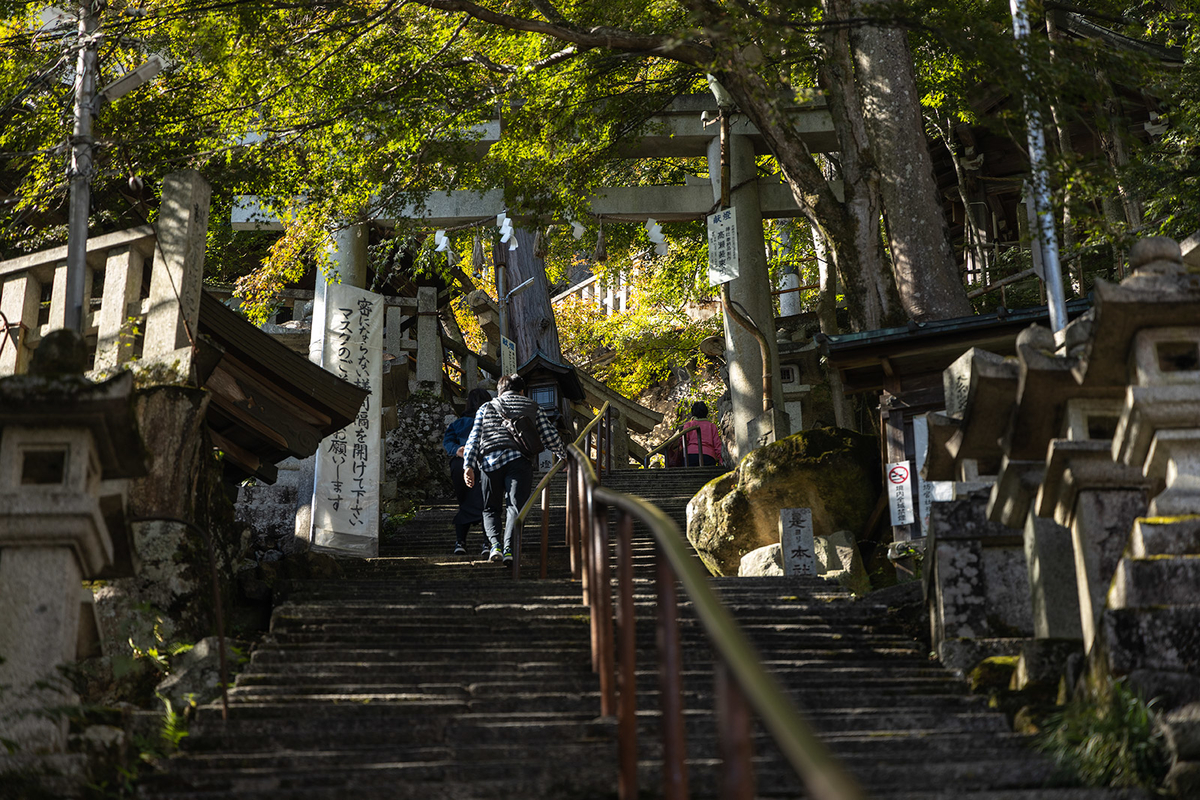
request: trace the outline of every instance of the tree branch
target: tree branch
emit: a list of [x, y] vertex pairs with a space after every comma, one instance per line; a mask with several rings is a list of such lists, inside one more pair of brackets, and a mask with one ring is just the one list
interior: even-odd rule
[[560, 12], [547, 0], [530, 0], [533, 7], [541, 13], [551, 23], [558, 25], [566, 26], [567, 22]]
[[657, 34], [640, 34], [615, 28], [599, 26], [583, 31], [565, 25], [518, 17], [493, 11], [468, 0], [415, 0], [418, 4], [443, 11], [464, 12], [479, 20], [512, 30], [541, 34], [588, 49], [599, 48], [650, 54], [697, 66], [705, 65], [711, 58], [711, 49], [694, 41], [685, 41], [673, 36]]

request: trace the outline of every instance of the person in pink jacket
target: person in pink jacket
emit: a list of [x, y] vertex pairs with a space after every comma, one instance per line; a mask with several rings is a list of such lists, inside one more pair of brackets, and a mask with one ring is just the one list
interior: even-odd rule
[[709, 408], [703, 401], [696, 401], [692, 407], [692, 418], [680, 428], [685, 432], [683, 438], [687, 466], [713, 466], [723, 463], [723, 453], [719, 430], [715, 424], [708, 420]]

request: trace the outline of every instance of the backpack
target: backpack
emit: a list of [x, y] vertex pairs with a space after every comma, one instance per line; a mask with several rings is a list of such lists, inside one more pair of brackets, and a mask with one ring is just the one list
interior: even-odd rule
[[[524, 456], [532, 460], [544, 449], [541, 438], [534, 415], [523, 413], [515, 417], [508, 417], [497, 398], [495, 405], [505, 429], [514, 441], [517, 450]], [[532, 410], [535, 415], [537, 407], [535, 405]]]

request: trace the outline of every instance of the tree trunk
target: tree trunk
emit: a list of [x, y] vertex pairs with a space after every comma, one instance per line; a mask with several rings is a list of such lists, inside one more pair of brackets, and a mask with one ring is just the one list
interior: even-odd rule
[[562, 364], [563, 360], [543, 262], [534, 255], [535, 232], [516, 227], [514, 234], [518, 243], [518, 250], [510, 251], [507, 244], [499, 244], [494, 251], [494, 262], [498, 270], [506, 263], [505, 293], [510, 292], [530, 277], [534, 278], [533, 284], [510, 299], [507, 312], [508, 336], [515, 341], [518, 367], [540, 352], [550, 359]]
[[[830, 25], [822, 31], [824, 62], [818, 78], [827, 100], [834, 129], [839, 141], [838, 159], [843, 184], [844, 208], [849, 222], [844, 235], [855, 243], [851, 252], [843, 254], [844, 245], [828, 236], [832, 258], [844, 283], [852, 268], [846, 265], [847, 258], [870, 256], [858, 267], [860, 282], [869, 302], [864, 315], [865, 329], [879, 328], [901, 322], [904, 316], [894, 280], [880, 234], [881, 220], [880, 174], [870, 147], [861, 99], [854, 77], [854, 69], [848, 26]], [[825, 0], [825, 10], [831, 20], [848, 19], [850, 11], [849, 0]], [[826, 177], [832, 177], [832, 171], [826, 171]]]
[[1143, 213], [1141, 200], [1125, 180], [1124, 171], [1130, 161], [1126, 139], [1127, 124], [1120, 99], [1105, 72], [1101, 70], [1097, 72], [1097, 80], [1103, 88], [1107, 90], [1108, 95], [1100, 113], [1101, 121], [1099, 132], [1102, 148], [1106, 154], [1115, 177], [1125, 220], [1131, 230], [1137, 230], [1142, 225]]
[[838, 200], [807, 147], [775, 102], [777, 93], [735, 51], [718, 76], [740, 109], [758, 128], [777, 161], [794, 198], [810, 223], [820, 230], [828, 242], [852, 316], [853, 327], [860, 330], [880, 327], [895, 319], [895, 292], [879, 240], [876, 212], [872, 218], [872, 210], [877, 210], [869, 186], [844, 177], [847, 204]]
[[[862, 110], [871, 141], [871, 149], [878, 169], [896, 285], [906, 314], [914, 320], [938, 319], [972, 314], [947, 237], [941, 201], [934, 178], [906, 32], [883, 19], [876, 23], [856, 26], [852, 35], [855, 54], [856, 77], [862, 96]], [[883, 12], [877, 5], [854, 0], [856, 16]]]

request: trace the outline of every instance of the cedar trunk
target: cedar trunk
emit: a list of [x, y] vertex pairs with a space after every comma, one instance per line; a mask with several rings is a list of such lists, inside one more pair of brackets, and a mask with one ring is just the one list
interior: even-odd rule
[[510, 300], [508, 308], [508, 336], [516, 342], [517, 363], [519, 367], [538, 352], [559, 363], [563, 362], [554, 314], [552, 309], [543, 261], [534, 255], [534, 232], [520, 227], [514, 230], [519, 249], [510, 252], [507, 244], [498, 244], [494, 252], [494, 262], [499, 270], [502, 264], [506, 265], [506, 293], [530, 277], [534, 277], [534, 283]]
[[[895, 281], [906, 316], [917, 321], [968, 315], [972, 313], [947, 237], [940, 196], [934, 179], [907, 36], [902, 29], [883, 20], [856, 27], [852, 35], [855, 57], [856, 77], [861, 92], [863, 116], [870, 136], [870, 147], [878, 169]], [[855, 3], [855, 10], [861, 16], [871, 14], [872, 4]]]

